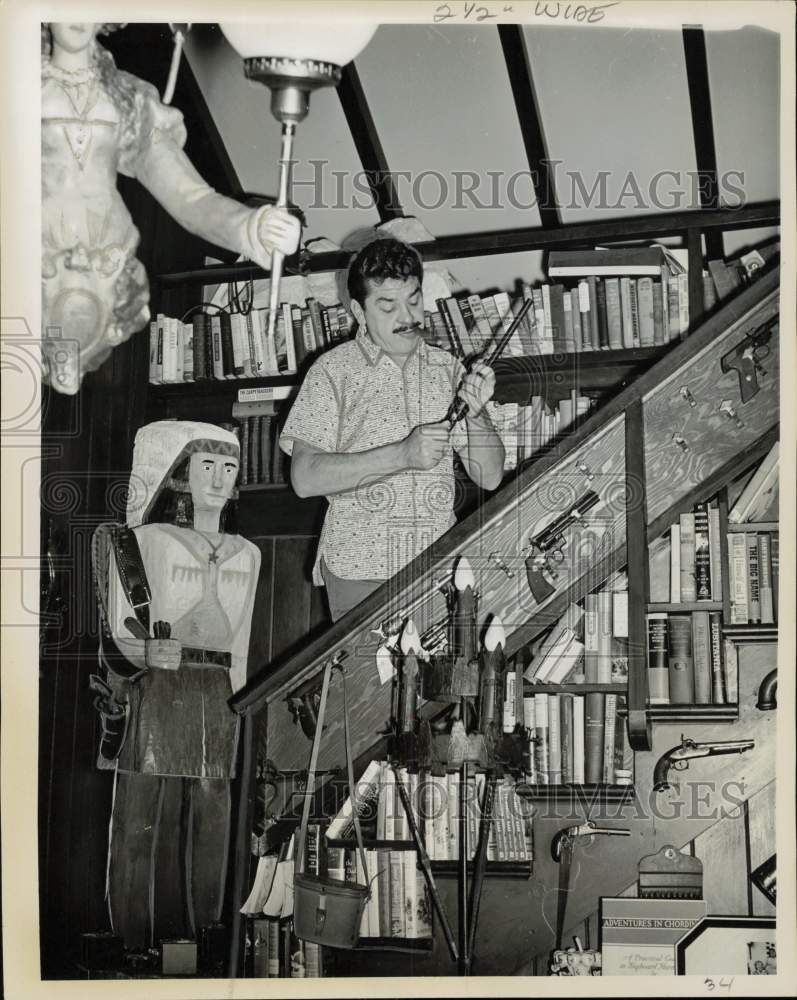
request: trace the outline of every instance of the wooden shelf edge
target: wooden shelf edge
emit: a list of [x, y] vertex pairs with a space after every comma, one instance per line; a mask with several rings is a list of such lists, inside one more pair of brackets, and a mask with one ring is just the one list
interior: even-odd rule
[[778, 627], [776, 626], [750, 624], [752, 625], [728, 625], [722, 629], [723, 637], [732, 641], [751, 643], [778, 643]]
[[624, 803], [632, 801], [636, 796], [635, 785], [614, 785], [594, 784], [572, 785], [538, 785], [526, 784], [516, 786], [517, 795], [537, 800], [559, 802], [570, 802], [574, 800], [587, 800], [590, 806], [605, 803]]
[[712, 722], [735, 721], [739, 718], [739, 706], [736, 702], [723, 705], [670, 705], [650, 706], [649, 713], [651, 720], [662, 722], [689, 722], [708, 721]]
[[680, 613], [684, 614], [699, 611], [722, 612], [723, 608], [723, 601], [700, 601], [696, 602], [679, 603], [657, 602], [652, 602], [647, 604], [646, 609], [648, 613], [665, 612], [670, 612], [676, 614]]

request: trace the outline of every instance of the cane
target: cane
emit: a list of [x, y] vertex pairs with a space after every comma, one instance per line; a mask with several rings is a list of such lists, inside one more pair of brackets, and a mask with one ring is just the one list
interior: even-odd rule
[[[295, 134], [296, 123], [291, 121], [282, 121], [282, 131], [279, 190], [276, 205], [282, 208], [287, 207], [293, 142]], [[272, 253], [270, 276], [270, 286], [269, 309], [267, 333], [267, 342], [276, 350], [276, 328], [279, 305], [279, 289], [282, 271], [284, 256], [281, 251], [275, 249]], [[286, 336], [290, 336], [290, 332], [286, 330]]]
[[395, 764], [393, 768], [396, 779], [396, 783], [402, 803], [418, 853], [418, 857], [432, 900], [435, 909], [441, 922], [442, 927], [453, 961], [458, 962], [459, 958], [458, 951], [442, 900], [438, 891], [431, 868], [431, 863], [419, 833], [414, 814], [405, 785], [400, 779]]

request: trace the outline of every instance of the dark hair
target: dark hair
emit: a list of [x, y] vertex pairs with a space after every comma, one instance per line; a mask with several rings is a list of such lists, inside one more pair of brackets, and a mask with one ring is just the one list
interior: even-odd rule
[[380, 283], [387, 279], [404, 280], [415, 276], [421, 284], [423, 275], [423, 265], [419, 254], [410, 246], [392, 237], [378, 239], [368, 244], [358, 252], [351, 262], [348, 270], [347, 288], [351, 300], [363, 305], [367, 293], [366, 280]]
[[[190, 455], [173, 471], [167, 485], [159, 493], [151, 509], [144, 518], [142, 524], [168, 523], [183, 527], [193, 527], [194, 521], [193, 503], [189, 485], [189, 477]], [[219, 532], [237, 535], [237, 504], [231, 497], [220, 511]]]

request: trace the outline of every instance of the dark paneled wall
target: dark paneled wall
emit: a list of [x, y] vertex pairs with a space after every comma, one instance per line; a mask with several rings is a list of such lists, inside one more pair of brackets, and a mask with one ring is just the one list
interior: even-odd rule
[[[44, 390], [42, 404], [42, 551], [51, 550], [56, 584], [50, 589], [43, 574], [39, 733], [39, 860], [42, 975], [51, 978], [77, 974], [73, 959], [81, 932], [108, 927], [104, 898], [107, 832], [112, 786], [111, 774], [97, 771], [93, 764], [99, 737], [88, 676], [97, 670], [97, 614], [90, 569], [90, 538], [98, 522], [123, 518], [133, 439], [147, 412], [148, 337], [140, 332], [115, 350], [100, 370], [87, 376], [77, 397], [66, 397]], [[120, 177], [119, 188], [141, 233], [140, 256], [150, 275], [172, 268], [202, 263], [205, 245], [181, 229], [137, 182]], [[105, 39], [119, 66], [163, 88], [171, 55], [171, 34], [167, 26], [131, 25]], [[224, 193], [235, 193], [235, 184], [209, 144], [202, 109], [184, 64], [173, 103], [184, 113], [188, 130], [187, 153], [206, 179]]]

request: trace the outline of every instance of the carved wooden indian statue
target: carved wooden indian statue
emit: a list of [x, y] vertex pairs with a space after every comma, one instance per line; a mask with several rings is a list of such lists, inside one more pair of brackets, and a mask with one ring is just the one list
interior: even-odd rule
[[[260, 552], [253, 543], [229, 531], [239, 464], [239, 445], [232, 432], [200, 422], [160, 421], [141, 428], [136, 437], [125, 527], [98, 529], [94, 549], [95, 572], [105, 621], [104, 658], [108, 666], [109, 704], [125, 721], [118, 734], [122, 747], [101, 746], [103, 760], [115, 769], [107, 891], [112, 924], [128, 948], [150, 947], [164, 937], [192, 937], [221, 918], [230, 830], [230, 780], [234, 776], [239, 719], [228, 705], [229, 696], [244, 683]], [[150, 600], [137, 607], [148, 584]]]

